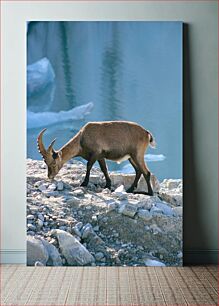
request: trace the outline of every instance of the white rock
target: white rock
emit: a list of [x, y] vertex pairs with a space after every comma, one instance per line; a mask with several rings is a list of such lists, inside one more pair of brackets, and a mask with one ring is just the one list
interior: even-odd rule
[[124, 185], [122, 185], [117, 188], [116, 189], [114, 192], [115, 195], [120, 199], [122, 199], [127, 198], [127, 194], [125, 190]]
[[178, 206], [180, 207], [174, 207], [173, 209], [174, 215], [178, 217], [182, 217], [183, 213], [183, 209], [182, 206]]
[[76, 227], [80, 230], [82, 229], [83, 225], [83, 223], [82, 222], [78, 222], [75, 226]]
[[93, 228], [93, 229], [95, 232], [99, 231], [99, 226], [98, 225]]
[[182, 180], [180, 179], [166, 179], [161, 183], [161, 187], [165, 186], [163, 187], [170, 189], [175, 189], [182, 185]]
[[164, 267], [165, 265], [165, 264], [159, 261], [150, 259], [146, 259], [144, 262], [146, 266], [155, 266]]
[[28, 223], [27, 226], [28, 229], [32, 231], [35, 231], [36, 230], [36, 226], [30, 223]]
[[151, 229], [153, 231], [153, 235], [154, 233], [155, 235], [159, 233], [162, 233], [162, 231], [156, 224], [152, 224], [150, 227], [150, 231]]
[[35, 216], [34, 218], [34, 215], [28, 215], [27, 218], [29, 220], [34, 220]]
[[[153, 190], [154, 193], [159, 192], [160, 188], [160, 184], [158, 180], [154, 174], [151, 174], [150, 183], [151, 181], [151, 186]], [[146, 191], [147, 193], [148, 189], [147, 184], [144, 177], [142, 175], [140, 179], [136, 190], [139, 191]]]
[[67, 204], [71, 206], [78, 205], [80, 204], [80, 199], [76, 198], [78, 197], [73, 196], [65, 202], [67, 203]]
[[145, 196], [139, 195], [138, 196], [139, 198], [137, 206], [139, 207], [137, 208], [143, 208], [149, 210], [150, 210], [152, 206], [156, 201], [154, 199], [155, 197], [144, 195]]
[[116, 202], [111, 202], [113, 203], [108, 203], [107, 205], [108, 211], [112, 211], [116, 209], [117, 205]]
[[49, 257], [47, 263], [47, 265], [52, 266], [62, 266], [62, 260], [60, 255], [56, 247], [51, 243], [50, 243], [41, 237], [40, 239], [47, 250]]
[[47, 190], [47, 188], [45, 184], [43, 184], [39, 186], [38, 189], [42, 192]]
[[54, 184], [50, 184], [47, 189], [50, 191], [55, 191], [56, 189], [56, 184], [52, 183]]
[[182, 199], [183, 201], [182, 194], [182, 180], [180, 179], [175, 180], [171, 179], [165, 179], [161, 184], [161, 188], [159, 192], [159, 196], [165, 201], [172, 204], [174, 206], [182, 206]]
[[174, 190], [169, 190], [171, 191], [161, 189], [159, 193], [159, 195], [162, 199], [163, 200], [175, 206], [182, 206], [182, 193], [178, 191]]
[[[112, 182], [112, 186], [118, 187], [116, 186], [124, 185], [125, 189], [128, 189], [133, 183], [135, 178], [135, 174], [131, 174], [115, 173], [111, 173], [110, 177], [111, 177]], [[152, 173], [151, 176], [151, 182], [152, 188], [154, 192], [158, 192], [160, 188], [160, 185], [158, 180]], [[139, 191], [143, 191], [147, 192], [148, 191], [147, 184], [143, 176], [142, 176], [140, 180], [139, 181], [138, 186], [136, 190]]]
[[41, 219], [39, 220], [44, 221], [44, 216], [40, 213], [38, 213], [38, 219]]
[[79, 229], [75, 226], [75, 227], [72, 228], [73, 231], [75, 235], [78, 235], [76, 236], [81, 237], [81, 233]]
[[82, 233], [82, 238], [84, 239], [88, 238], [89, 235], [94, 233], [92, 226], [90, 223], [88, 223], [84, 226], [83, 227], [81, 231]]
[[156, 203], [156, 207], [161, 210], [163, 214], [169, 216], [173, 216], [174, 214], [174, 213], [173, 209], [166, 204], [164, 203]]
[[37, 261], [41, 262], [44, 265], [46, 265], [47, 261], [48, 261], [49, 255], [47, 250], [40, 239], [37, 239], [31, 236], [27, 236], [27, 265], [30, 266], [34, 266]]
[[45, 184], [44, 183], [44, 181], [42, 180], [35, 182], [34, 186], [37, 188], [41, 185]]
[[[102, 181], [100, 175], [92, 174], [91, 174], [89, 179], [89, 183], [91, 183], [95, 185], [97, 185], [101, 184]], [[85, 176], [85, 175], [81, 177], [83, 178], [83, 181]]]
[[44, 264], [39, 261], [36, 261], [34, 265], [35, 266], [46, 266]]
[[124, 204], [121, 208], [119, 212], [122, 213], [122, 214], [130, 217], [133, 218], [137, 212], [137, 206], [130, 204]]
[[152, 219], [152, 215], [149, 211], [144, 209], [140, 209], [138, 212], [138, 214], [139, 218], [144, 219], [142, 220], [148, 221]]
[[80, 196], [84, 196], [84, 190], [82, 188], [78, 188], [73, 191], [74, 196], [77, 196], [75, 197]]
[[162, 210], [154, 205], [153, 205], [150, 211], [152, 215], [156, 215], [163, 214]]
[[58, 239], [59, 243], [59, 246], [62, 254], [66, 259], [68, 264], [71, 265], [86, 265], [90, 264], [95, 261], [93, 256], [91, 254], [75, 237], [68, 233], [60, 230], [56, 230], [55, 234]]
[[57, 218], [56, 221], [59, 226], [66, 226], [70, 224], [70, 222], [66, 219], [61, 218]]
[[91, 217], [92, 221], [97, 222], [98, 218], [97, 219], [97, 215], [94, 215]]
[[95, 254], [95, 258], [98, 262], [99, 261], [104, 258], [104, 254], [102, 252], [98, 252]]
[[177, 255], [178, 258], [182, 258], [183, 257], [183, 253], [180, 251]]
[[50, 198], [48, 197], [55, 197], [59, 195], [58, 191], [54, 191], [46, 190], [47, 191], [43, 191], [43, 193], [46, 197]]
[[57, 189], [58, 191], [62, 191], [64, 189], [64, 185], [62, 181], [59, 181], [57, 184]]
[[37, 220], [37, 224], [40, 228], [43, 227], [43, 221], [39, 219]]

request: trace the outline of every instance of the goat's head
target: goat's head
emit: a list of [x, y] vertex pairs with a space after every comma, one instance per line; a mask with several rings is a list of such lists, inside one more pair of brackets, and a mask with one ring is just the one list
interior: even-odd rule
[[60, 151], [55, 151], [53, 148], [54, 142], [55, 144], [56, 139], [53, 140], [46, 151], [42, 139], [43, 133], [44, 133], [46, 129], [43, 129], [40, 133], [37, 138], [37, 142], [39, 151], [43, 158], [48, 168], [48, 178], [53, 179], [57, 174], [62, 167], [62, 152]]

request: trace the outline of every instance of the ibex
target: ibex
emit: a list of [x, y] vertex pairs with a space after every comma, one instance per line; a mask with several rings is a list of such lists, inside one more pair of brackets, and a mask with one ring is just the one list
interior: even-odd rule
[[106, 184], [105, 188], [111, 188], [111, 180], [109, 176], [105, 160], [108, 159], [113, 161], [120, 162], [128, 159], [134, 168], [136, 173], [136, 175], [133, 183], [127, 192], [133, 192], [137, 185], [142, 173], [148, 186], [148, 192], [144, 194], [153, 195], [153, 191], [150, 182], [150, 171], [146, 166], [144, 160], [144, 154], [148, 145], [155, 148], [155, 143], [152, 134], [139, 125], [133, 122], [123, 121], [108, 121], [104, 122], [90, 122], [83, 126], [77, 134], [58, 151], [54, 150], [53, 146], [56, 139], [54, 139], [46, 150], [43, 144], [42, 136], [46, 129], [43, 129], [40, 133], [37, 139], [38, 147], [39, 151], [48, 167], [48, 178], [53, 179], [65, 163], [70, 159], [79, 155], [87, 161], [87, 169], [85, 178], [81, 186], [87, 186], [89, 181], [90, 172], [93, 165], [97, 160], [106, 180]]

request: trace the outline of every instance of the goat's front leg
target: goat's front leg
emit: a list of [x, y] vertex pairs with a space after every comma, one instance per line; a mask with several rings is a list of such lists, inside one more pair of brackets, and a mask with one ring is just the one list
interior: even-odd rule
[[81, 185], [81, 186], [86, 187], [88, 185], [89, 181], [90, 172], [92, 167], [96, 160], [97, 159], [91, 158], [92, 159], [88, 160], [87, 165], [87, 170], [85, 178]]
[[104, 188], [112, 189], [111, 188], [111, 180], [109, 176], [106, 163], [104, 158], [99, 160], [98, 160], [101, 170], [102, 171], [104, 175], [106, 180], [106, 184]]

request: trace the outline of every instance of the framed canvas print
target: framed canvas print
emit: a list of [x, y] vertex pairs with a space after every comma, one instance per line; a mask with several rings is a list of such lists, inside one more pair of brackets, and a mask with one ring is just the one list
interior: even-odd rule
[[29, 21], [27, 25], [27, 78], [26, 82], [27, 112], [27, 165], [26, 169], [27, 185], [27, 265], [63, 266], [182, 266], [182, 219], [183, 215], [182, 186], [182, 22], [114, 21]]

